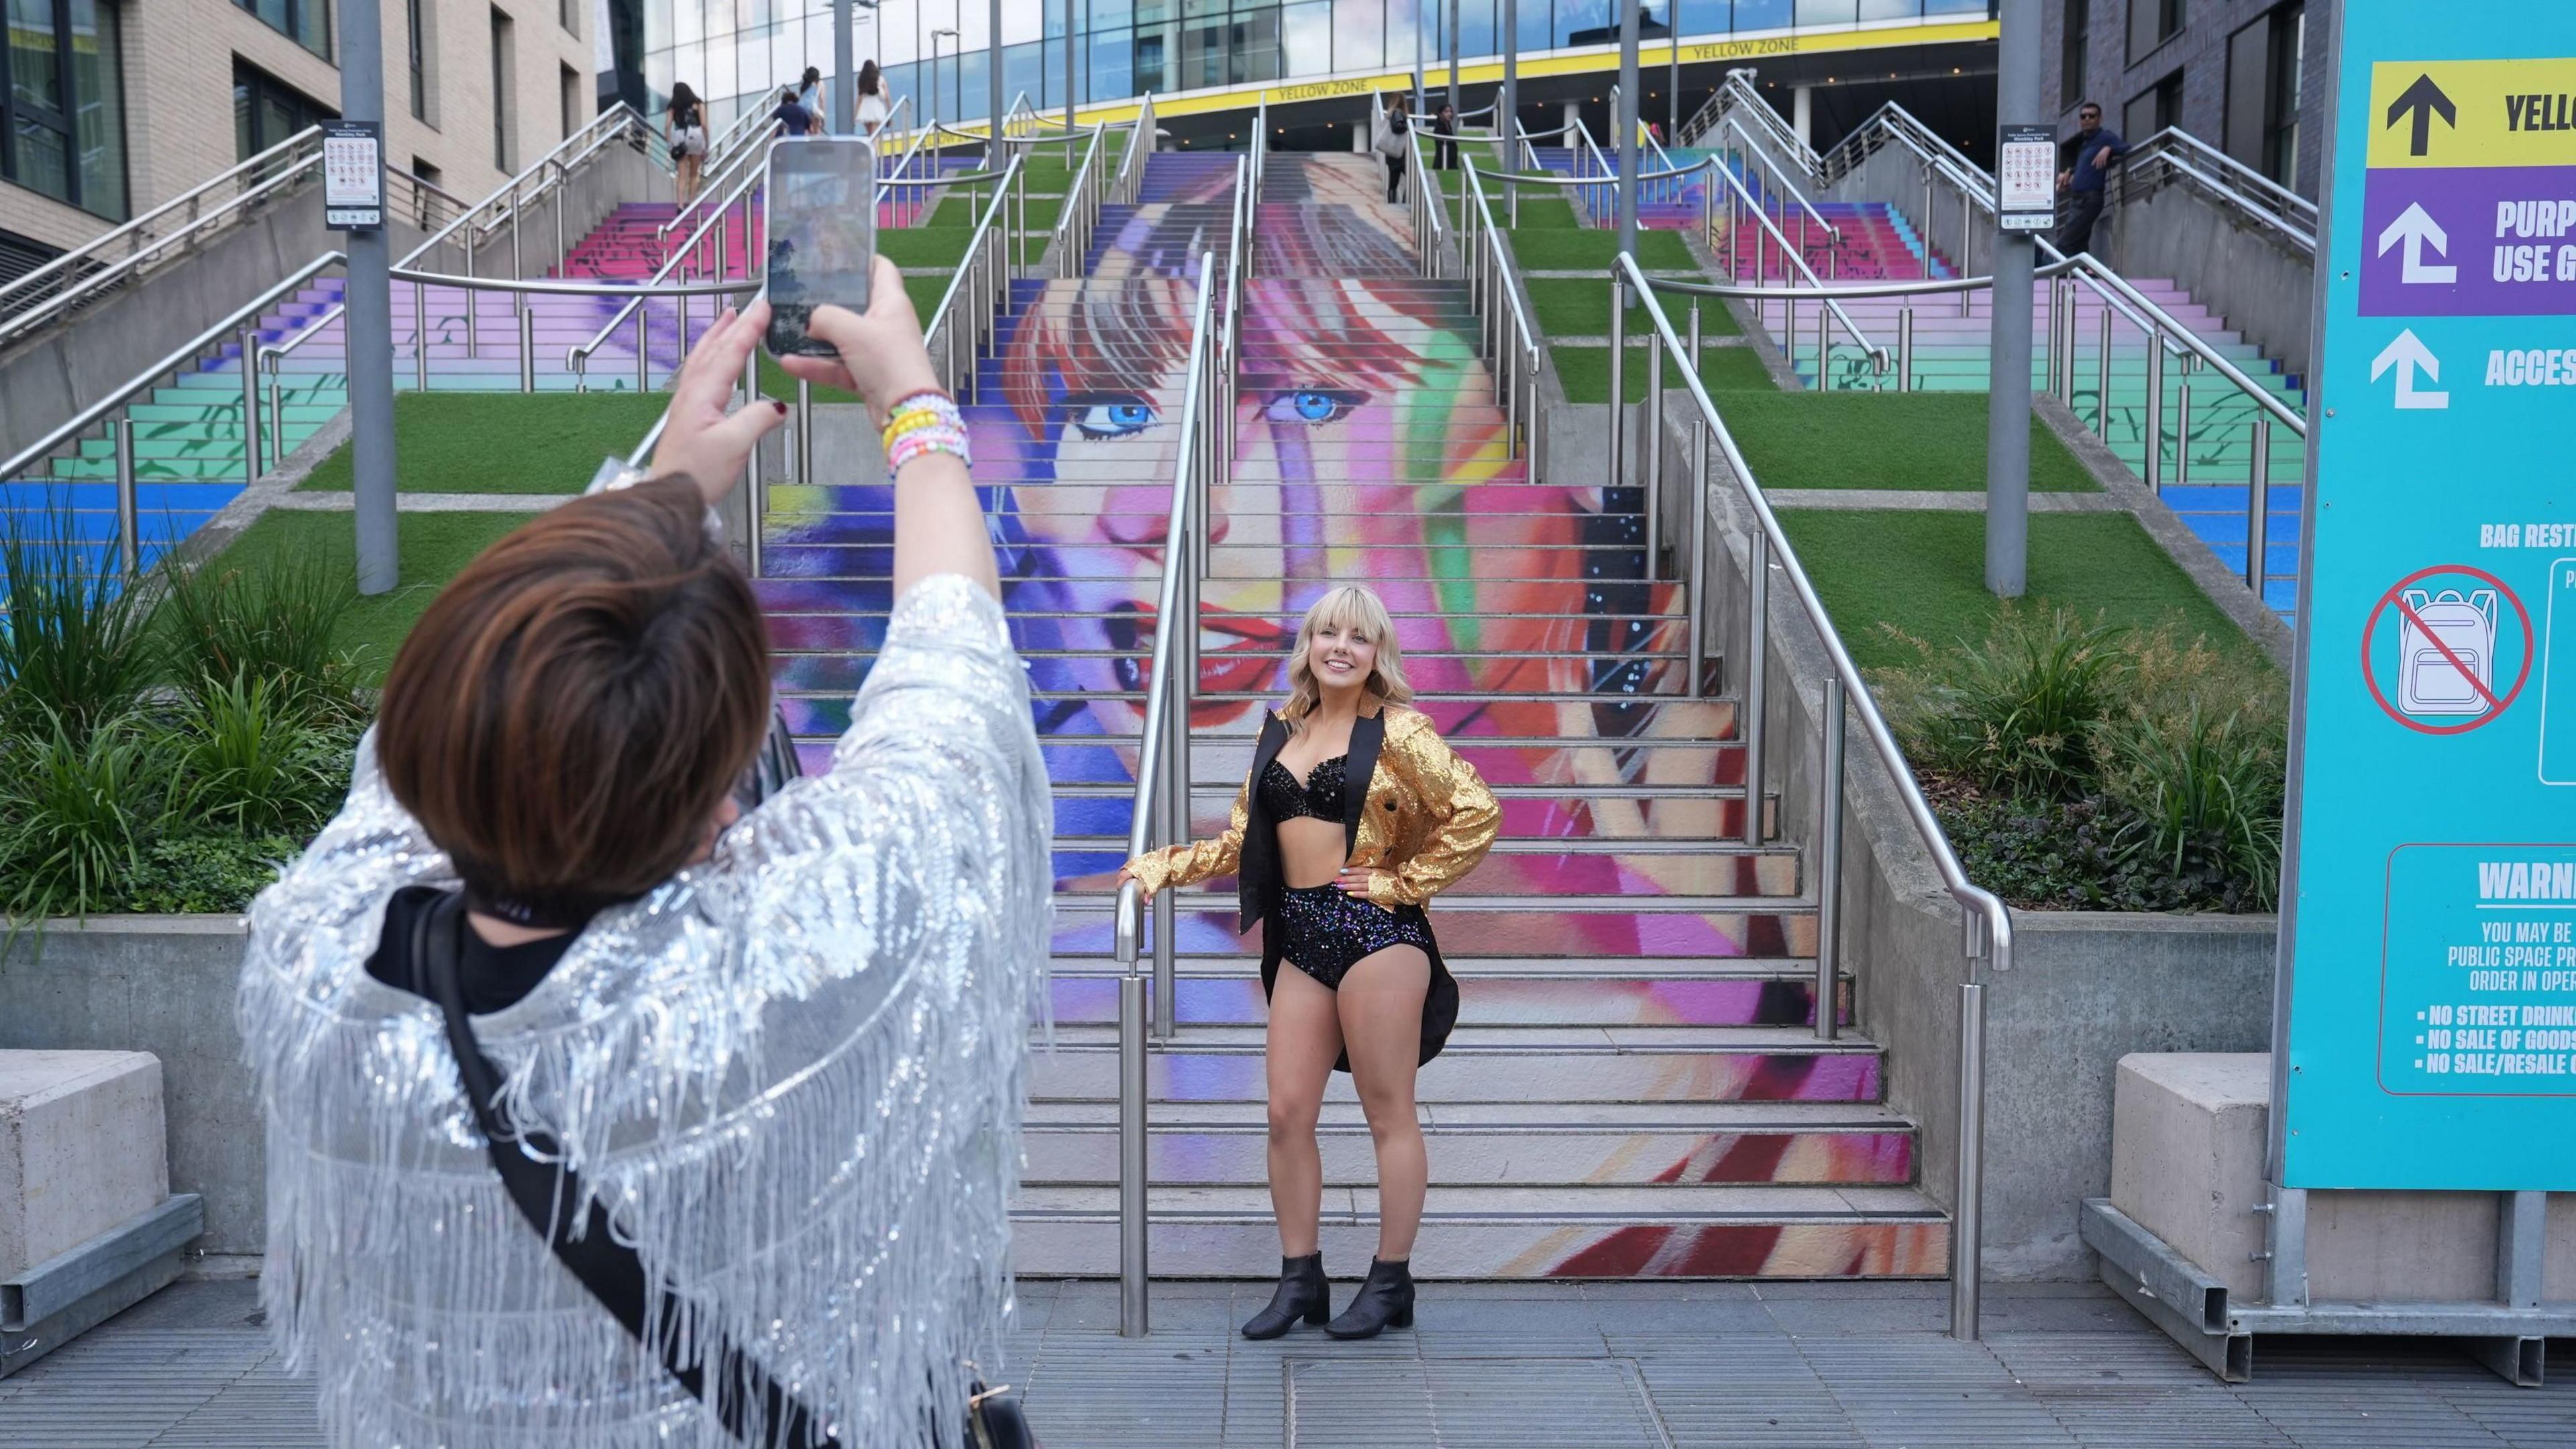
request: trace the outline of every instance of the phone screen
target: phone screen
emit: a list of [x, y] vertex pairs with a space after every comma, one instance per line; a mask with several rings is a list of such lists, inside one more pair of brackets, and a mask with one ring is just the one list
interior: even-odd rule
[[861, 312], [868, 306], [876, 220], [874, 148], [864, 137], [813, 137], [779, 139], [769, 151], [765, 209], [767, 264], [765, 293], [773, 309], [765, 343], [772, 355], [833, 355], [831, 345], [809, 338], [806, 323], [815, 307], [829, 304]]

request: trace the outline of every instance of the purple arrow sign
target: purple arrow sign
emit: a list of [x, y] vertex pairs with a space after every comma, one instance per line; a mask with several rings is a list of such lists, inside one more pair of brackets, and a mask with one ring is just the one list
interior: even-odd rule
[[2497, 167], [2493, 168], [2382, 168], [2368, 172], [2363, 218], [2360, 314], [2368, 316], [2531, 316], [2576, 314], [2576, 167]]

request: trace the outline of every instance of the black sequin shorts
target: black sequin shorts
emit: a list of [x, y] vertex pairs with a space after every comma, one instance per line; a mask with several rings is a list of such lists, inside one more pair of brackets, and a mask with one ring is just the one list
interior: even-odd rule
[[1278, 915], [1281, 955], [1323, 986], [1336, 990], [1351, 967], [1369, 955], [1393, 946], [1412, 945], [1429, 953], [1436, 949], [1426, 916], [1416, 907], [1384, 908], [1345, 893], [1337, 886], [1284, 889]]

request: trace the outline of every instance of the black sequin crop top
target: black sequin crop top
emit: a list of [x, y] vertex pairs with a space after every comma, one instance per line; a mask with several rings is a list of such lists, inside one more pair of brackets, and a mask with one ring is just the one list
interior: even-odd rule
[[1338, 822], [1344, 819], [1346, 796], [1345, 770], [1348, 754], [1320, 761], [1302, 785], [1290, 770], [1274, 758], [1267, 767], [1260, 782], [1261, 802], [1274, 820], [1308, 817]]

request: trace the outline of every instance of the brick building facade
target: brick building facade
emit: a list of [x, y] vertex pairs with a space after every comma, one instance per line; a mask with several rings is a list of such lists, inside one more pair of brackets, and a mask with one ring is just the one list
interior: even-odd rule
[[2106, 124], [2134, 144], [2166, 126], [2178, 127], [2309, 197], [2316, 194], [2323, 136], [2321, 111], [2327, 79], [2325, 24], [2333, 0], [2046, 0], [2043, 45], [2043, 100], [2067, 135], [2074, 131], [2076, 106], [2088, 98], [2102, 105]]

